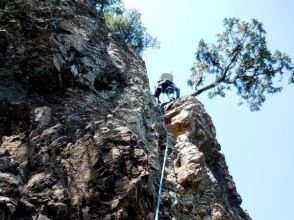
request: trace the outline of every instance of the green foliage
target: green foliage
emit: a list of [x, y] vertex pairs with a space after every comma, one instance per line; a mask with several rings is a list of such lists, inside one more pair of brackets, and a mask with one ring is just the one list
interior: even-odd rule
[[108, 27], [115, 33], [121, 36], [126, 43], [133, 48], [136, 53], [140, 54], [147, 48], [158, 48], [159, 44], [157, 40], [148, 33], [141, 20], [141, 15], [138, 11], [133, 9], [127, 10], [123, 7], [122, 0], [92, 0], [96, 7], [98, 11], [104, 18]]
[[148, 33], [141, 20], [141, 15], [138, 11], [134, 9], [124, 10], [122, 14], [118, 14], [112, 11], [106, 11], [104, 16], [107, 24], [110, 29], [115, 33], [121, 36], [126, 43], [133, 48], [136, 53], [140, 54], [147, 48], [159, 48], [159, 43], [156, 38], [153, 37]]
[[111, 10], [116, 12], [120, 12], [122, 7], [122, 1], [120, 0], [92, 0], [92, 1], [96, 6], [98, 11], [103, 15], [105, 12], [106, 11], [111, 9]]
[[209, 97], [211, 98], [217, 95], [224, 97], [226, 91], [232, 87], [236, 88], [237, 93], [240, 97], [240, 103], [241, 105], [244, 101], [248, 103], [251, 111], [259, 110], [265, 99], [265, 94], [273, 94], [282, 90], [281, 81], [285, 73], [290, 74], [289, 83], [294, 83], [294, 67], [289, 56], [279, 51], [272, 52], [268, 49], [265, 34], [262, 23], [255, 19], [252, 19], [251, 22], [240, 22], [240, 20], [235, 18], [224, 19], [224, 32], [217, 35], [217, 44], [208, 44], [202, 39], [195, 54], [196, 60], [191, 70], [191, 75], [188, 81], [188, 85], [194, 87], [196, 92], [191, 95], [195, 96], [209, 90]]

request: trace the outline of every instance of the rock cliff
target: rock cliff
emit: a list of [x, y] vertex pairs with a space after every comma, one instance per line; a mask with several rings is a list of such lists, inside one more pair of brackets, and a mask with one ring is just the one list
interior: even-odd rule
[[[154, 219], [155, 207], [166, 135], [158, 107], [150, 91], [144, 62], [118, 36], [111, 34], [89, 0], [9, 0], [4, 10], [0, 10], [0, 219], [139, 219]], [[172, 141], [173, 146], [169, 151], [160, 217], [162, 219], [201, 219], [206, 220], [251, 219], [240, 207], [241, 201], [227, 167], [223, 155], [219, 153], [220, 148], [215, 138], [215, 130], [210, 118], [200, 103], [195, 98], [187, 97], [169, 104], [165, 108], [165, 119]]]
[[228, 171], [224, 156], [220, 152], [220, 146], [215, 137], [215, 130], [210, 117], [206, 112], [202, 104], [193, 97], [186, 97], [165, 106], [165, 121], [172, 139], [172, 147], [169, 157], [169, 163], [167, 167], [166, 186], [166, 190], [163, 197], [164, 204], [164, 215], [168, 219], [201, 219], [205, 220], [244, 219], [252, 219], [239, 207], [242, 201], [240, 196], [236, 190], [235, 184]]

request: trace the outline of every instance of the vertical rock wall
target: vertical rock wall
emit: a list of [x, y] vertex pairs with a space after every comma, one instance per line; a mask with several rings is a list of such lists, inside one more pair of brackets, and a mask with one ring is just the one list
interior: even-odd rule
[[[150, 91], [144, 62], [117, 36], [111, 34], [88, 0], [10, 0], [4, 10], [0, 10], [0, 219], [154, 219], [155, 204], [164, 146], [163, 142], [165, 135], [158, 108]], [[166, 122], [173, 137], [174, 148], [170, 152], [160, 219], [250, 219], [240, 207], [241, 200], [228, 173], [224, 158], [218, 151], [220, 146], [216, 142], [214, 128], [202, 105], [192, 98], [184, 98], [166, 106]]]
[[144, 62], [126, 46], [123, 41], [109, 32], [101, 19], [97, 15], [91, 3], [87, 1], [57, 0], [11, 0], [4, 11], [0, 12], [1, 63], [0, 68], [0, 147], [0, 219], [152, 219], [152, 215], [156, 193], [157, 171], [159, 170], [158, 133], [160, 122], [154, 101], [150, 92]]

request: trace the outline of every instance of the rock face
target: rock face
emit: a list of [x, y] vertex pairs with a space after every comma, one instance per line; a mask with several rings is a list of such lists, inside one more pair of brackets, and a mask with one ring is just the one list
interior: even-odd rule
[[[144, 62], [117, 36], [111, 34], [89, 0], [9, 0], [4, 10], [0, 10], [0, 219], [154, 219], [155, 203], [159, 182], [165, 135], [158, 107], [150, 91]], [[223, 157], [219, 152], [219, 146], [215, 139], [215, 131], [210, 119], [199, 102], [193, 98], [188, 97], [167, 105], [165, 119], [169, 130], [173, 137], [174, 146], [170, 152], [161, 210], [161, 219], [250, 219], [240, 208], [241, 199], [229, 174]]]
[[164, 205], [163, 215], [167, 219], [224, 220], [231, 219], [238, 220], [251, 218], [239, 207], [242, 201], [240, 195], [237, 193], [235, 185], [228, 171], [224, 156], [219, 152], [220, 146], [215, 138], [215, 129], [209, 116], [205, 111], [202, 104], [192, 97], [186, 97], [165, 106], [165, 121], [173, 140], [172, 147], [169, 158], [169, 163], [167, 169], [166, 186], [166, 190], [163, 197]]
[[1, 46], [0, 85], [0, 134], [1, 138], [0, 169], [0, 219], [78, 219], [117, 219], [152, 218], [159, 167], [159, 149], [158, 145], [160, 120], [150, 91], [143, 61], [135, 54], [116, 36], [111, 35], [89, 2], [66, 0], [60, 1], [16, 0], [10, 2], [0, 16], [1, 38], [1, 42], [5, 42], [5, 47]]

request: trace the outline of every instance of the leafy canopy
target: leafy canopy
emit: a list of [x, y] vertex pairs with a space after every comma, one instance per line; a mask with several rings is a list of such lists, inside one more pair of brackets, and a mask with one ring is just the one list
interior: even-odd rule
[[120, 14], [114, 12], [110, 10], [105, 12], [105, 19], [108, 26], [113, 32], [121, 36], [124, 41], [130, 46], [131, 46], [136, 53], [141, 54], [147, 48], [159, 48], [159, 43], [156, 38], [152, 37], [147, 31], [141, 20], [141, 15], [138, 11], [134, 9], [125, 10]]
[[217, 35], [217, 40], [216, 44], [207, 44], [203, 39], [199, 43], [198, 48], [195, 54], [196, 60], [191, 70], [191, 75], [188, 81], [188, 85], [194, 87], [196, 91], [191, 95], [196, 96], [204, 92], [209, 90], [209, 97], [211, 98], [217, 95], [224, 97], [226, 91], [232, 87], [236, 88], [237, 93], [240, 97], [240, 104], [247, 101], [251, 111], [259, 110], [265, 99], [265, 94], [273, 94], [282, 90], [282, 80], [285, 73], [289, 74], [289, 83], [294, 83], [294, 67], [289, 56], [277, 50], [273, 53], [268, 49], [266, 39], [266, 33], [261, 22], [253, 18], [250, 22], [242, 22], [238, 19], [234, 18], [226, 18], [224, 21], [224, 32]]
[[145, 49], [150, 48], [159, 48], [159, 43], [156, 38], [152, 37], [147, 31], [146, 27], [143, 24], [141, 20], [141, 14], [137, 10], [133, 9], [128, 10], [124, 8], [122, 0], [92, 0], [96, 7], [98, 11], [104, 18], [108, 27], [112, 30], [111, 31], [121, 36], [121, 37], [136, 53], [141, 54]]

